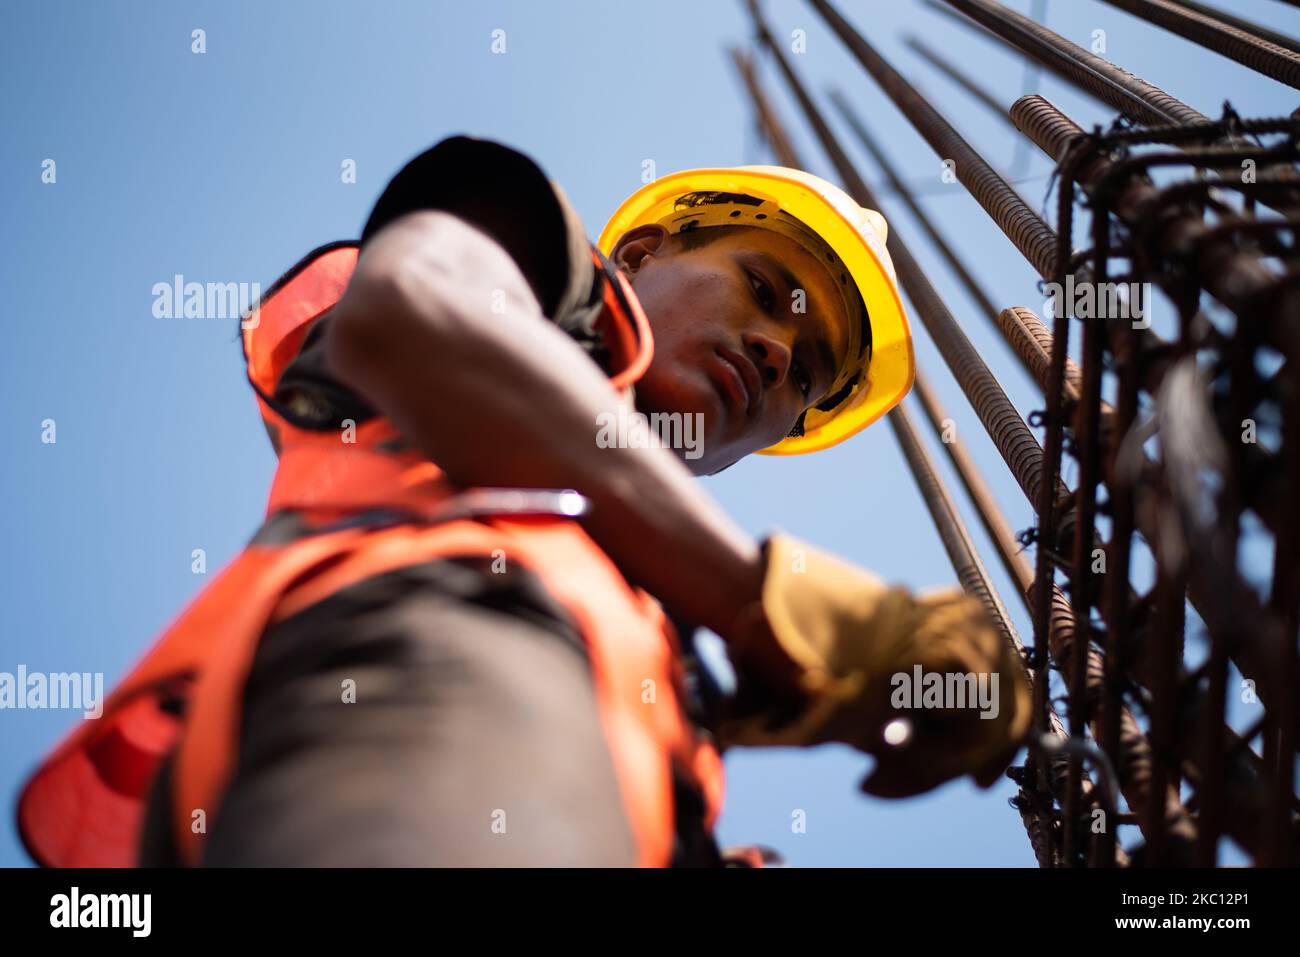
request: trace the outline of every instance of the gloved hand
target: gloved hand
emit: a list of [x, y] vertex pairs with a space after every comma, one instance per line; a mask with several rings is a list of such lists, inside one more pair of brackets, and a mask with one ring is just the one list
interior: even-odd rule
[[[748, 609], [730, 646], [739, 674], [762, 674], [768, 686], [798, 687], [803, 700], [792, 716], [761, 709], [725, 717], [717, 728], [722, 745], [809, 745], [843, 742], [875, 756], [878, 764], [862, 784], [863, 791], [881, 797], [909, 797], [967, 773], [982, 787], [993, 785], [1020, 747], [1030, 724], [1030, 698], [1026, 670], [976, 600], [954, 587], [922, 594], [887, 585], [877, 576], [850, 565], [781, 533], [765, 540], [761, 605]], [[908, 739], [895, 745], [886, 741], [885, 728], [902, 717], [911, 723]]]

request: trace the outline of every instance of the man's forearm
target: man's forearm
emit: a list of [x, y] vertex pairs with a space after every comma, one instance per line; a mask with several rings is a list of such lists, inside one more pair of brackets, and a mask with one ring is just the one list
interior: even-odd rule
[[596, 441], [601, 413], [617, 413], [621, 399], [598, 368], [569, 336], [545, 319], [523, 276], [504, 250], [484, 234], [449, 214], [415, 213], [389, 226], [369, 244], [347, 293], [337, 308], [329, 334], [329, 359], [337, 374], [378, 408], [458, 484], [575, 488], [592, 501], [585, 527], [625, 574], [659, 598], [674, 612], [728, 637], [738, 611], [758, 597], [761, 576], [756, 544], [713, 503], [680, 460], [662, 448], [601, 448]]

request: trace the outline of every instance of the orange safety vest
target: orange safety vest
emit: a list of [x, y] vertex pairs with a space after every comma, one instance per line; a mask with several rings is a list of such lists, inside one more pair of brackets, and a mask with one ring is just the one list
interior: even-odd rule
[[[278, 380], [316, 320], [338, 301], [355, 267], [357, 244], [337, 242], [314, 251], [270, 288], [242, 335], [249, 379], [279, 458], [266, 518], [296, 514], [315, 520], [317, 531], [280, 544], [272, 535], [257, 536], [173, 623], [109, 696], [100, 719], [82, 721], [42, 763], [21, 791], [18, 808], [19, 833], [35, 861], [46, 866], [134, 866], [149, 792], [162, 758], [175, 749], [171, 817], [177, 851], [187, 865], [200, 863], [206, 829], [193, 826], [198, 808], [212, 824], [236, 763], [242, 687], [264, 629], [351, 584], [389, 570], [443, 557], [492, 555], [497, 548], [535, 573], [577, 624], [591, 660], [599, 711], [642, 865], [668, 865], [675, 835], [674, 770], [702, 793], [705, 827], [712, 828], [722, 803], [721, 757], [685, 713], [678, 637], [656, 601], [630, 583], [573, 518], [560, 514], [474, 514], [472, 492], [455, 489], [436, 466], [405, 446], [390, 422], [378, 416], [357, 426], [355, 444], [342, 443], [338, 431], [299, 428], [288, 420], [271, 400]], [[593, 259], [605, 275], [604, 308], [596, 325], [610, 354], [615, 388], [624, 389], [643, 374], [654, 348], [650, 330], [630, 284], [593, 249]], [[433, 516], [441, 505], [444, 518], [369, 525], [363, 516], [378, 512]], [[447, 504], [468, 501], [467, 511], [446, 519]]]

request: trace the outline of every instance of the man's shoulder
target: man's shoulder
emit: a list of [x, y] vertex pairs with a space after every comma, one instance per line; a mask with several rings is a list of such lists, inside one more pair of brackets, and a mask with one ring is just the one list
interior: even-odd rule
[[[546, 315], [596, 357], [601, 338], [594, 328], [602, 307], [604, 288], [603, 271], [596, 268], [585, 226], [561, 187], [526, 153], [493, 140], [461, 135], [445, 138], [407, 162], [385, 187], [370, 214], [359, 241], [362, 246], [388, 224], [406, 213], [424, 209], [448, 211], [492, 236], [516, 262]], [[360, 420], [370, 414], [367, 406], [328, 373], [324, 362], [323, 333], [330, 317], [327, 312], [314, 322], [297, 355], [288, 364], [276, 387], [276, 397], [304, 419], [328, 425], [345, 416]]]
[[361, 234], [363, 245], [387, 224], [408, 212], [423, 209], [437, 209], [453, 213], [488, 233], [515, 259], [547, 316], [563, 323], [565, 308], [586, 299], [594, 279], [586, 228], [564, 192], [526, 152], [497, 141], [479, 137], [457, 135], [443, 139], [405, 164], [392, 178], [376, 202]]

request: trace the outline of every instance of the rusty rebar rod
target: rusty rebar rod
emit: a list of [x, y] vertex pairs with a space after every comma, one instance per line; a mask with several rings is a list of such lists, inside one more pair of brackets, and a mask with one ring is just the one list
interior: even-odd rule
[[[929, 454], [924, 448], [905, 408], [901, 405], [889, 417], [889, 421], [928, 509], [963, 590], [979, 599], [1007, 641], [1016, 652], [1019, 663], [1024, 664], [1024, 649], [1001, 597], [991, 582], [968, 531], [939, 475]], [[1026, 676], [1032, 681], [1035, 677], [1026, 668]]]
[[1006, 113], [1006, 105], [997, 99], [974, 79], [920, 39], [914, 36], [908, 36], [904, 41], [912, 50], [955, 83], [973, 98], [984, 106], [1002, 121], [1009, 122]]
[[944, 0], [948, 3], [1074, 85], [1085, 89], [1121, 113], [1133, 119], [1150, 124], [1208, 122], [1207, 117], [1159, 88], [1131, 74], [1107, 60], [1082, 48], [1037, 22], [992, 0]]
[[991, 321], [997, 314], [997, 308], [952, 247], [933, 224], [895, 168], [893, 164], [839, 90], [831, 90], [827, 96], [838, 110], [845, 122], [870, 154], [885, 177], [891, 188], [908, 209], [969, 294]]
[[760, 127], [765, 137], [775, 153], [780, 164], [792, 168], [803, 168], [803, 164], [776, 113], [757, 80], [750, 56], [739, 48], [731, 48], [733, 61], [754, 105]]
[[1300, 53], [1300, 40], [1288, 35], [1234, 15], [1218, 8], [1202, 3], [1197, 0], [1177, 0], [1176, 5], [1203, 15], [1294, 53]]
[[[1153, 822], [1158, 822], [1170, 863], [1186, 866], [1192, 863], [1198, 828], [1174, 789], [1165, 783], [1155, 787], [1153, 749], [1134, 714], [1126, 706], [1119, 711], [1118, 746], [1107, 753], [1113, 755], [1122, 791], [1129, 806], [1138, 817], [1137, 825], [1149, 841]], [[1053, 587], [1049, 636], [1053, 658], [1063, 673], [1073, 674], [1077, 668], [1083, 675], [1078, 714], [1084, 716], [1095, 740], [1102, 738], [1098, 709], [1105, 691], [1104, 656], [1088, 641], [1079, 642], [1077, 609], [1059, 588]], [[1114, 859], [1114, 841], [1103, 845], [1101, 859], [1103, 863]], [[1114, 822], [1107, 821], [1103, 833], [1115, 838]], [[1082, 643], [1087, 655], [1081, 660], [1076, 653]], [[1076, 713], [1072, 704], [1071, 717]]]
[[1113, 6], [1183, 37], [1293, 88], [1300, 89], [1300, 56], [1290, 50], [1207, 15], [1168, 0], [1102, 0]]
[[956, 177], [1041, 275], [1050, 270], [1055, 243], [1054, 232], [1023, 199], [915, 88], [884, 59], [826, 0], [810, 0], [811, 5], [817, 10], [886, 94], [942, 159], [953, 161]]
[[[1000, 329], [1036, 383], [1045, 391], [1047, 387], [1048, 375], [1052, 349], [1052, 334], [1033, 310], [1023, 306], [1013, 306], [1000, 311], [996, 317]], [[1067, 356], [1064, 373], [1064, 384], [1067, 398], [1073, 403], [1079, 402], [1082, 394], [1083, 374], [1075, 362]], [[1101, 401], [1102, 428], [1108, 428], [1114, 411], [1108, 403]]]
[[925, 377], [918, 374], [915, 380], [914, 391], [932, 426], [940, 443], [944, 446], [986, 532], [994, 544], [1005, 571], [1017, 587], [1017, 592], [1029, 610], [1029, 603], [1027, 593], [1033, 579], [1033, 569], [1019, 546], [1014, 532], [962, 441], [949, 426], [952, 421], [947, 415], [936, 394]]

